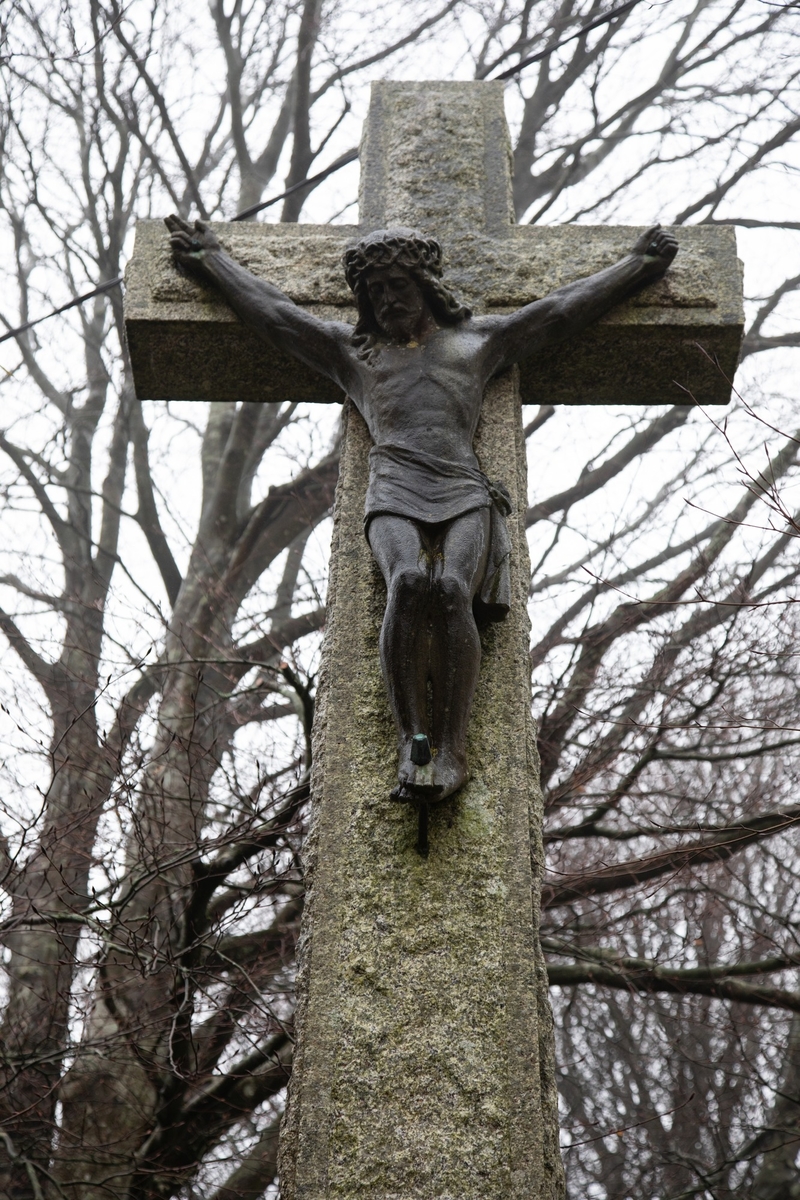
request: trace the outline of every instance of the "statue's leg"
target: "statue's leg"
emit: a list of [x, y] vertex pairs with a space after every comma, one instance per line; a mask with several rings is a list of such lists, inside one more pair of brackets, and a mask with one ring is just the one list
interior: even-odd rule
[[411, 741], [415, 734], [429, 733], [427, 714], [427, 686], [431, 631], [430, 620], [431, 591], [430, 580], [430, 561], [420, 529], [412, 520], [392, 515], [378, 515], [371, 520], [368, 531], [369, 544], [387, 584], [387, 602], [380, 638], [381, 664], [398, 733], [399, 745], [398, 779], [401, 785], [412, 785], [418, 770], [410, 759]]
[[443, 785], [442, 798], [455, 792], [467, 779], [466, 746], [467, 729], [479, 673], [481, 654], [480, 638], [471, 605], [484, 577], [489, 545], [490, 509], [484, 508], [466, 514], [450, 522], [443, 536], [440, 555], [434, 558], [432, 589], [432, 635], [430, 660], [432, 691], [432, 729], [437, 781]]

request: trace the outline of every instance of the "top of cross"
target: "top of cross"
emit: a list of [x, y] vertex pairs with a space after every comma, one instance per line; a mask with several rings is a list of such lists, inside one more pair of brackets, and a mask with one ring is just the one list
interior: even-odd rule
[[[503, 108], [503, 84], [493, 82], [375, 83], [361, 145], [360, 225], [214, 224], [215, 232], [232, 256], [323, 317], [356, 319], [341, 263], [343, 247], [366, 231], [395, 225], [414, 226], [443, 242], [445, 278], [475, 311], [514, 309], [619, 260], [643, 231], [628, 227], [516, 226], [513, 222], [510, 143]], [[521, 394], [524, 403], [679, 403], [691, 394], [701, 403], [727, 403], [743, 327], [740, 271], [732, 228], [699, 226], [680, 229], [680, 255], [666, 277], [624, 304], [551, 359], [521, 365]], [[139, 222], [136, 243], [126, 278], [126, 327], [137, 395], [152, 399], [265, 400], [341, 400], [334, 386], [256, 339], [212, 290], [177, 273], [161, 221]]]
[[504, 110], [504, 84], [497, 82], [400, 83], [378, 81], [372, 85], [371, 102], [362, 137], [359, 213], [362, 226], [368, 228], [410, 225], [432, 233], [451, 246], [509, 235], [514, 221], [511, 182], [511, 148]]

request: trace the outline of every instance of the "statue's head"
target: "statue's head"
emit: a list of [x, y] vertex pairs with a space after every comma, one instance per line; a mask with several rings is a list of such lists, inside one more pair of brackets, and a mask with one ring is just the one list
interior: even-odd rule
[[470, 310], [460, 303], [441, 279], [442, 250], [439, 242], [412, 229], [398, 228], [373, 232], [348, 248], [342, 256], [346, 279], [355, 296], [358, 308], [358, 317], [354, 337], [368, 350], [381, 333], [393, 338], [405, 336], [403, 331], [418, 322], [425, 306], [438, 324], [456, 324], [470, 316]]

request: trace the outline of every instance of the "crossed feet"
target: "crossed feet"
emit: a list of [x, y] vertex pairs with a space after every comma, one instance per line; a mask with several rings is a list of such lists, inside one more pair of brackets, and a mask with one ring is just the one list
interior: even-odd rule
[[449, 748], [441, 747], [437, 750], [432, 750], [427, 736], [422, 733], [401, 741], [399, 748], [398, 785], [391, 791], [391, 798], [396, 801], [417, 804], [423, 802], [434, 803], [443, 800], [458, 790], [468, 779], [465, 756], [457, 754]]

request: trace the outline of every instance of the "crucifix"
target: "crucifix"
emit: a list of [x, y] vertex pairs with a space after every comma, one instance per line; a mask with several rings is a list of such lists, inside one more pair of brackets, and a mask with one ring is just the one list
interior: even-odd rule
[[[328, 617], [314, 731], [313, 811], [298, 989], [297, 1044], [280, 1158], [283, 1200], [365, 1197], [371, 1200], [553, 1200], [562, 1195], [551, 1019], [537, 929], [542, 866], [541, 806], [530, 704], [526, 602], [528, 566], [523, 519], [527, 495], [521, 403], [727, 402], [742, 326], [740, 279], [731, 230], [718, 227], [681, 230], [681, 254], [670, 272], [676, 241], [667, 230], [514, 227], [510, 198], [510, 152], [500, 83], [381, 83], [375, 85], [361, 149], [360, 224], [356, 227], [171, 225], [172, 251], [157, 222], [141, 224], [126, 286], [126, 327], [138, 396], [154, 399], [341, 399], [346, 391], [341, 475], [335, 507]], [[432, 801], [429, 857], [423, 858], [409, 809], [424, 813]], [[171, 254], [189, 270], [178, 275]]]

